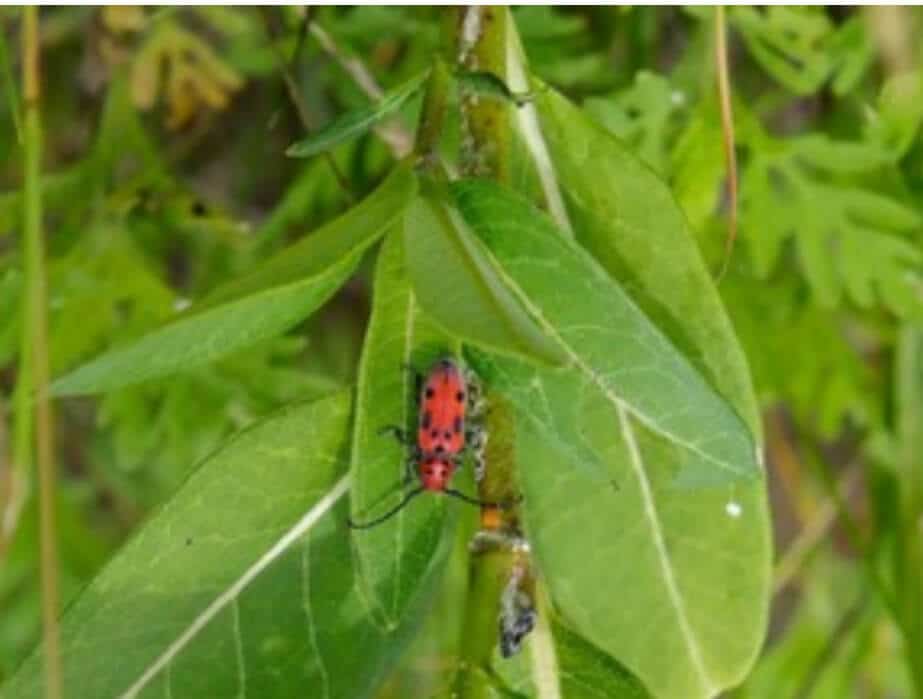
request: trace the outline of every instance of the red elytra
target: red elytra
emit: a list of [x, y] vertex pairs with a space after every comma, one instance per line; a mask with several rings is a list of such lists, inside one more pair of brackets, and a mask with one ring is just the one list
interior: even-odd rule
[[432, 491], [444, 491], [457, 467], [454, 457], [461, 453], [465, 446], [465, 425], [467, 401], [467, 383], [461, 370], [453, 360], [445, 358], [435, 363], [429, 372], [421, 389], [420, 402], [420, 414], [416, 447], [418, 452], [419, 476], [424, 489]]
[[[420, 391], [420, 408], [416, 442], [413, 446], [411, 456], [421, 485], [407, 494], [399, 504], [380, 517], [365, 523], [348, 522], [351, 528], [364, 529], [372, 527], [388, 519], [406, 506], [414, 497], [424, 492], [440, 492], [476, 505], [496, 508], [501, 505], [472, 498], [448, 486], [460, 463], [460, 458], [466, 446], [466, 426], [469, 386], [459, 365], [450, 358], [443, 358], [434, 363], [426, 375]], [[403, 432], [398, 428], [392, 428], [400, 439]]]

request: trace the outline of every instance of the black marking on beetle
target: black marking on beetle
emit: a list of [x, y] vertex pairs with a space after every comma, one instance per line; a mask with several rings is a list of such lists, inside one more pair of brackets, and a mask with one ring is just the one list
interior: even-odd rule
[[430, 429], [431, 423], [432, 415], [430, 411], [425, 411], [422, 416], [421, 425], [422, 429]]
[[456, 395], [456, 399], [458, 403], [463, 403], [465, 399], [465, 395], [464, 391], [458, 391]]
[[436, 453], [443, 453], [445, 449], [443, 445], [442, 444], [438, 444], [435, 449]]
[[439, 434], [439, 431], [435, 429], [431, 431], [431, 437], [434, 439], [438, 438]]
[[452, 436], [452, 432], [450, 431], [445, 431], [444, 434], [444, 438], [448, 440], [449, 438], [450, 440]]
[[434, 396], [435, 390], [431, 387], [427, 387], [425, 391], [425, 398], [428, 399], [432, 399]]
[[462, 418], [460, 416], [456, 416], [454, 420], [453, 427], [455, 434], [461, 433], [463, 424]]

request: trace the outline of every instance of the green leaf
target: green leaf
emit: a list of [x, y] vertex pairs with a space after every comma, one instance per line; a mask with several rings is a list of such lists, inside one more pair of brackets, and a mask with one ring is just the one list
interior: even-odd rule
[[[603, 394], [584, 392], [580, 396], [582, 434], [604, 463], [609, 483], [580, 469], [566, 468], [568, 443], [553, 432], [536, 428], [537, 419], [521, 419], [517, 426], [517, 455], [521, 462], [526, 530], [540, 570], [558, 609], [575, 631], [636, 674], [655, 696], [711, 697], [740, 681], [747, 673], [760, 649], [766, 624], [770, 552], [765, 496], [762, 483], [754, 482], [687, 490], [674, 487], [670, 467], [686, 459], [680, 448], [647, 428], [626, 410], [612, 408]], [[519, 404], [523, 413], [558, 410], [558, 404], [536, 404]], [[561, 381], [575, 382], [576, 377], [561, 377]]]
[[567, 357], [529, 316], [520, 303], [501, 281], [477, 240], [472, 236], [465, 222], [448, 198], [439, 192], [416, 198], [407, 210], [405, 225], [405, 250], [407, 266], [416, 296], [424, 310], [447, 331], [458, 337], [474, 342], [498, 352], [524, 357], [545, 364], [562, 364]]
[[[721, 399], [614, 281], [583, 249], [563, 238], [552, 222], [525, 200], [487, 181], [464, 181], [453, 188], [461, 211], [471, 228], [489, 248], [497, 273], [570, 361], [570, 377], [577, 389], [585, 394], [602, 396], [612, 410], [628, 414], [681, 452], [682, 459], [661, 465], [662, 471], [673, 471], [679, 482], [691, 485], [755, 479], [761, 474], [751, 432], [728, 404]], [[528, 383], [519, 387], [520, 391], [541, 390], [541, 386]]]
[[761, 434], [758, 410], [751, 386], [747, 364], [708, 271], [701, 257], [687, 223], [668, 187], [617, 139], [589, 119], [580, 110], [553, 91], [541, 90], [537, 103], [542, 126], [578, 241], [585, 246], [639, 307], [712, 385], [731, 403], [757, 437]]
[[[417, 487], [415, 468], [407, 462], [408, 450], [390, 435], [381, 435], [384, 426], [395, 425], [415, 435], [417, 400], [413, 370], [424, 371], [438, 358], [457, 351], [458, 347], [423, 315], [411, 289], [404, 266], [403, 233], [396, 229], [385, 240], [377, 264], [372, 311], [360, 361], [352, 442], [352, 517], [357, 521], [370, 520], [396, 505], [409, 487]], [[423, 495], [382, 525], [353, 533], [353, 545], [366, 590], [366, 596], [383, 625], [393, 628], [401, 618], [433, 570], [444, 561], [444, 551], [437, 555], [440, 542], [449, 540], [444, 531], [444, 499], [434, 495]], [[406, 488], [400, 487], [408, 474], [408, 465], [414, 482]]]
[[795, 145], [798, 160], [811, 167], [831, 173], [852, 174], [872, 171], [890, 164], [893, 160], [891, 153], [875, 143], [833, 141], [822, 134], [814, 134], [798, 139]]
[[616, 136], [631, 144], [640, 158], [658, 173], [667, 172], [669, 142], [674, 128], [675, 115], [682, 107], [685, 100], [682, 92], [673, 88], [665, 77], [648, 71], [639, 71], [632, 86], [607, 98], [589, 98], [585, 104], [586, 110]]
[[[870, 307], [880, 302], [901, 315], [920, 314], [919, 298], [921, 257], [919, 251], [907, 238], [921, 228], [921, 218], [915, 210], [893, 197], [836, 177], [837, 168], [848, 171], [853, 167], [874, 173], [878, 163], [868, 155], [875, 147], [854, 149], [850, 144], [815, 138], [800, 138], [755, 150], [741, 177], [741, 224], [757, 273], [765, 278], [774, 270], [785, 242], [794, 236], [804, 273], [821, 306], [837, 306], [845, 291], [859, 306]], [[818, 165], [825, 161], [834, 175], [826, 175], [814, 167], [806, 167], [806, 161]], [[846, 148], [843, 155], [834, 155], [838, 148]]]
[[[554, 641], [561, 681], [562, 696], [572, 699], [644, 699], [650, 696], [639, 680], [633, 676], [618, 662], [569, 629], [554, 617], [549, 624]], [[536, 654], [535, 640], [530, 650], [534, 658]]]
[[187, 312], [126, 346], [111, 351], [55, 381], [51, 387], [56, 395], [102, 392], [212, 362], [230, 353], [283, 332], [309, 315], [336, 291], [355, 269], [364, 251], [377, 240], [402, 213], [416, 189], [416, 179], [410, 170], [400, 166], [374, 193], [357, 206], [311, 235], [266, 261], [244, 277], [219, 288]]
[[[343, 457], [350, 411], [349, 394], [338, 393], [317, 402], [293, 406], [235, 437], [202, 465], [176, 494], [121, 551], [66, 612], [62, 624], [63, 683], [71, 695], [85, 699], [117, 697], [294, 696], [367, 697], [392, 658], [401, 650], [404, 631], [386, 636], [370, 623], [351, 565], [343, 499], [349, 484]], [[37, 650], [3, 688], [2, 696], [23, 699], [44, 697], [41, 655]]]
[[919, 70], [892, 77], [882, 86], [877, 102], [877, 110], [872, 113], [865, 131], [868, 138], [874, 143], [888, 150], [898, 157], [903, 157], [914, 143], [923, 118], [923, 74]]
[[830, 74], [835, 64], [827, 46], [832, 31], [831, 22], [819, 8], [803, 8], [774, 6], [768, 8], [736, 7], [730, 15], [731, 23], [743, 36], [745, 42], [754, 58], [767, 72], [784, 86], [797, 94], [808, 94], [815, 91]]
[[310, 157], [328, 150], [348, 140], [358, 137], [395, 112], [411, 97], [421, 89], [430, 72], [424, 71], [383, 96], [377, 103], [348, 112], [315, 133], [293, 144], [287, 149], [286, 154], [291, 157]]

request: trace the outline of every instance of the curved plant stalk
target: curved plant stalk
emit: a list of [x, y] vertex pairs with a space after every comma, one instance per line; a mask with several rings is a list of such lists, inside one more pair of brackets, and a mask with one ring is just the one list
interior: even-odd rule
[[727, 270], [737, 236], [738, 220], [738, 180], [729, 70], [726, 33], [725, 8], [719, 5], [715, 10], [715, 38], [714, 42], [717, 86], [720, 108], [722, 136], [728, 191], [728, 209], [729, 221], [723, 261], [716, 280], [721, 281]]
[[55, 699], [62, 696], [58, 622], [57, 618], [59, 605], [55, 513], [55, 478], [53, 416], [49, 391], [49, 370], [47, 324], [47, 294], [42, 233], [41, 168], [42, 136], [40, 106], [40, 48], [38, 10], [35, 6], [23, 9], [22, 35], [24, 158], [24, 213], [23, 240], [26, 288], [24, 303], [22, 343], [20, 355], [24, 369], [17, 392], [17, 459], [24, 458], [19, 464], [28, 463], [31, 424], [26, 415], [32, 411], [34, 396], [36, 455], [39, 489], [41, 586], [46, 698]]

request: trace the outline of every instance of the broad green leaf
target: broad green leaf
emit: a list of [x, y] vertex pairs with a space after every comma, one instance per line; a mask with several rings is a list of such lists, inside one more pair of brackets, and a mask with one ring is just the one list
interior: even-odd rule
[[735, 408], [756, 436], [760, 434], [760, 423], [745, 358], [684, 217], [667, 186], [626, 147], [558, 94], [545, 88], [537, 99], [541, 123], [578, 241], [590, 251], [609, 274], [684, 355]]
[[[539, 567], [558, 609], [575, 631], [637, 675], [656, 697], [711, 697], [745, 677], [761, 645], [765, 627], [770, 543], [762, 483], [752, 482], [686, 490], [675, 488], [670, 468], [686, 459], [681, 448], [651, 431], [625, 408], [614, 408], [602, 393], [574, 391], [581, 404], [582, 434], [606, 466], [609, 483], [580, 469], [568, 468], [568, 442], [550, 431], [535, 428], [544, 417], [530, 413], [559, 409], [557, 404], [517, 402], [526, 417], [517, 423], [517, 451], [521, 466], [526, 530]], [[579, 377], [563, 372], [558, 381], [579, 385]]]
[[334, 293], [353, 272], [365, 250], [376, 241], [401, 214], [416, 190], [416, 179], [410, 170], [401, 166], [368, 198], [342, 216], [267, 261], [242, 278], [217, 289], [198, 305], [124, 347], [115, 349], [82, 366], [54, 382], [51, 389], [58, 395], [102, 392], [212, 362], [230, 353], [283, 332], [309, 315]]
[[755, 446], [749, 429], [731, 407], [714, 392], [684, 357], [630, 299], [614, 280], [580, 247], [564, 238], [551, 221], [523, 199], [487, 181], [458, 182], [453, 189], [460, 209], [471, 228], [489, 249], [496, 273], [570, 360], [574, 380], [586, 394], [600, 394], [614, 410], [623, 410], [676, 448], [683, 458], [661, 466], [663, 471], [673, 471], [679, 482], [692, 485], [756, 479], [761, 475]]
[[[409, 450], [390, 435], [381, 435], [384, 426], [395, 425], [415, 435], [418, 404], [413, 370], [424, 372], [438, 357], [457, 353], [457, 345], [433, 325], [422, 313], [408, 281], [404, 264], [403, 231], [395, 230], [387, 236], [378, 259], [373, 296], [373, 305], [360, 363], [352, 441], [352, 516], [356, 521], [371, 520], [396, 505], [407, 490], [418, 485], [416, 472], [407, 460]], [[374, 528], [352, 532], [353, 543], [368, 598], [382, 624], [388, 627], [396, 625], [421, 589], [433, 568], [441, 564], [444, 557], [435, 555], [440, 543], [452, 538], [445, 536], [443, 498], [427, 494], [418, 498], [388, 521]], [[409, 467], [413, 481], [402, 488]]]
[[[271, 697], [320, 696], [350, 698], [368, 696], [392, 656], [399, 652], [405, 630], [386, 636], [371, 623], [353, 572], [345, 523], [347, 480], [344, 458], [350, 411], [349, 394], [339, 393], [313, 403], [292, 406], [237, 436], [207, 460], [124, 548], [69, 609], [62, 620], [63, 681], [69, 695], [86, 699], [121, 697]], [[0, 696], [21, 699], [44, 696], [41, 656], [37, 650], [0, 691]]]
[[466, 224], [447, 196], [434, 193], [417, 197], [407, 210], [405, 222], [405, 252], [408, 271], [416, 296], [424, 310], [447, 331], [458, 337], [474, 341], [495, 351], [524, 357], [546, 364], [559, 364], [566, 361], [566, 356], [529, 316], [520, 303], [500, 279], [478, 242], [471, 234]]
[[291, 157], [310, 157], [328, 150], [350, 139], [360, 136], [399, 109], [406, 101], [420, 90], [429, 73], [425, 71], [384, 95], [377, 103], [348, 112], [317, 132], [291, 145], [285, 153]]
[[[523, 485], [526, 531], [556, 606], [575, 631], [636, 674], [655, 696], [707, 697], [735, 684], [746, 674], [762, 642], [766, 619], [770, 553], [765, 498], [756, 449], [749, 429], [598, 265], [526, 202], [486, 182], [462, 182], [455, 187], [459, 207], [474, 232], [486, 243], [507, 282], [574, 357], [571, 368], [541, 369], [507, 358], [477, 356], [477, 367], [490, 387], [508, 394], [517, 411], [517, 454]], [[574, 467], [576, 451], [592, 456], [596, 469]], [[699, 488], [676, 488], [677, 481], [710, 486]]]

